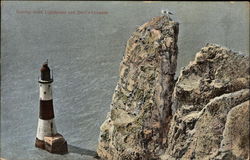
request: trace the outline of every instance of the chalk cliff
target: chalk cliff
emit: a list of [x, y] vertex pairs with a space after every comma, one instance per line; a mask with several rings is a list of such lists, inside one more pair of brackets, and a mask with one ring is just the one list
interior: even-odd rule
[[156, 158], [165, 151], [167, 140], [167, 133], [171, 116], [171, 98], [174, 87], [174, 77], [176, 70], [177, 57], [178, 49], [177, 45], [178, 27], [178, 23], [174, 22], [167, 16], [160, 16], [153, 19], [139, 27], [137, 29], [130, 38], [127, 43], [126, 50], [120, 65], [120, 78], [112, 98], [111, 110], [101, 128], [100, 138], [97, 151], [99, 156], [105, 159], [123, 160], [128, 159], [143, 159]]
[[235, 52], [215, 44], [208, 44], [197, 53], [194, 60], [187, 66], [183, 68], [176, 82], [174, 78], [176, 70], [177, 56], [178, 52], [177, 41], [179, 25], [167, 16], [160, 16], [153, 19], [139, 27], [137, 29], [128, 40], [125, 53], [120, 64], [120, 77], [113, 96], [110, 110], [105, 121], [100, 128], [100, 134], [97, 152], [102, 159], [113, 160], [154, 160], [158, 159], [167, 160], [184, 160], [199, 159], [224, 160], [249, 159], [249, 140], [250, 134], [249, 125], [249, 57]]
[[168, 137], [168, 147], [162, 159], [166, 160], [173, 159], [219, 159], [227, 160], [234, 159], [245, 159], [249, 158], [249, 83], [249, 61], [248, 57], [239, 54], [218, 45], [208, 44], [197, 53], [194, 61], [193, 61], [182, 70], [174, 89], [172, 109], [176, 111], [171, 121], [171, 125]]

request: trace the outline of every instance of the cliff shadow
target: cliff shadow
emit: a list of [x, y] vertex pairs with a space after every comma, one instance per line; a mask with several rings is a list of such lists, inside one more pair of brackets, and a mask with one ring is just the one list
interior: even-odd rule
[[69, 153], [76, 153], [77, 154], [90, 156], [94, 158], [99, 159], [99, 157], [97, 153], [96, 152], [96, 151], [91, 150], [82, 148], [75, 146], [69, 144], [68, 147]]

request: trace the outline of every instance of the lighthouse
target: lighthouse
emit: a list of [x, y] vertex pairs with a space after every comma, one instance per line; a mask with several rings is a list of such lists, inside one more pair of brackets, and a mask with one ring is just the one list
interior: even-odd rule
[[50, 70], [50, 69], [48, 65], [48, 61], [46, 61], [42, 66], [40, 70], [41, 74], [39, 81], [38, 79], [39, 84], [39, 88], [40, 92], [39, 91], [40, 99], [40, 106], [37, 131], [35, 145], [37, 148], [44, 149], [52, 153], [64, 154], [68, 152], [67, 145], [67, 143], [61, 134], [58, 133], [56, 127], [55, 122], [55, 118], [53, 105], [52, 86], [53, 78], [53, 74], [51, 77]]

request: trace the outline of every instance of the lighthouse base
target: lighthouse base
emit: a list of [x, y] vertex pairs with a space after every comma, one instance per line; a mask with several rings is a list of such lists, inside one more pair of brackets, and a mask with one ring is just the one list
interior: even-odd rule
[[67, 141], [64, 139], [62, 135], [58, 134], [57, 134], [53, 136], [45, 136], [44, 138], [45, 146], [45, 150], [46, 150], [51, 153], [60, 154], [64, 154], [68, 153]]
[[35, 147], [42, 149], [45, 149], [45, 142], [41, 140], [40, 141], [37, 137], [35, 143]]
[[36, 138], [35, 146], [38, 148], [45, 150], [51, 153], [58, 154], [64, 154], [68, 153], [68, 149], [67, 142], [63, 137], [61, 134], [57, 133], [56, 135], [52, 136], [46, 136], [44, 137], [44, 141], [42, 140], [38, 140], [40, 139]]

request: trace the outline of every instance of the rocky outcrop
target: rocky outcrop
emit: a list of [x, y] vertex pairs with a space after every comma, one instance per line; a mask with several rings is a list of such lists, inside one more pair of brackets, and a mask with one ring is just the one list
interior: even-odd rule
[[219, 159], [228, 159], [228, 157], [232, 156], [236, 159], [249, 159], [249, 136], [250, 138], [249, 131], [249, 125], [250, 127], [249, 118], [249, 105], [250, 101], [245, 101], [237, 106], [230, 110], [227, 116], [227, 118], [224, 131], [223, 132], [223, 139], [221, 143], [220, 149], [217, 156], [214, 158]]
[[169, 129], [169, 123], [172, 116], [171, 111], [171, 98], [174, 86], [174, 77], [176, 70], [177, 54], [178, 50], [177, 46], [178, 24], [165, 15], [153, 19], [139, 27], [133, 34], [127, 43], [126, 50], [120, 65], [120, 77], [112, 99], [111, 110], [108, 114], [107, 118], [100, 128], [101, 131], [99, 141], [97, 152], [102, 159], [117, 160], [156, 159], [165, 149], [167, 141], [167, 133]]
[[164, 160], [179, 159], [187, 160], [188, 159], [209, 159], [218, 160], [245, 159], [249, 158], [249, 95], [249, 61], [248, 57], [241, 55], [230, 50], [213, 44], [209, 44], [196, 54], [195, 60], [182, 70], [175, 87], [173, 97], [173, 103], [172, 107], [175, 112], [171, 121], [171, 125], [168, 137], [168, 147], [165, 153], [161, 158]]

